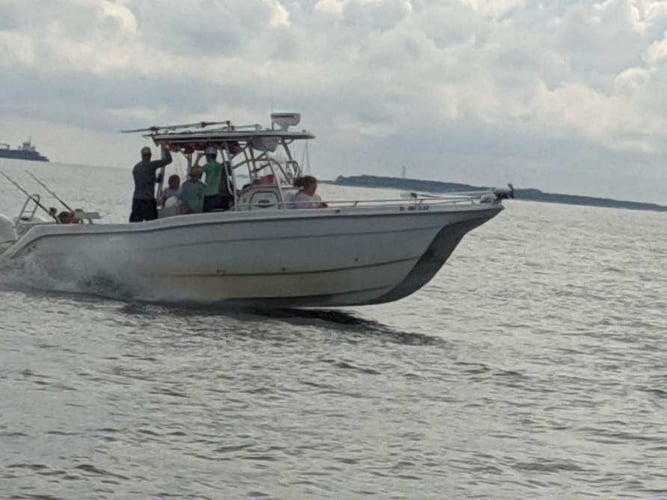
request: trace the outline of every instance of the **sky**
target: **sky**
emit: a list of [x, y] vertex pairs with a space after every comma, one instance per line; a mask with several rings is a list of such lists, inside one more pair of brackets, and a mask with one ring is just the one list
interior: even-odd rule
[[407, 177], [483, 185], [513, 185], [564, 193], [610, 197], [667, 204], [667, 0], [187, 0], [0, 0], [0, 142], [16, 145], [30, 137], [41, 152], [57, 162], [132, 168], [146, 139], [119, 133], [120, 129], [206, 120], [229, 120], [237, 124], [259, 123], [268, 127], [270, 111], [297, 111], [303, 116], [300, 126], [318, 137], [308, 146], [312, 173], [323, 179], [362, 174], [400, 177], [405, 166]]

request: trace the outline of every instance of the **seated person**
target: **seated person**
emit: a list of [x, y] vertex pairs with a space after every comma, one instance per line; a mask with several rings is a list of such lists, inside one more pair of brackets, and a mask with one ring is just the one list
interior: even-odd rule
[[177, 175], [171, 175], [168, 180], [168, 188], [163, 193], [160, 199], [161, 210], [159, 212], [159, 217], [162, 218], [178, 215], [180, 212], [179, 206], [180, 184], [180, 177]]
[[262, 185], [275, 185], [276, 183], [275, 177], [273, 174], [269, 174], [263, 176], [259, 178], [259, 184]]
[[77, 219], [74, 212], [66, 211], [62, 211], [56, 216], [60, 224], [79, 224], [81, 221]]
[[201, 180], [203, 172], [201, 167], [195, 166], [190, 170], [190, 179], [184, 183], [183, 183], [179, 197], [180, 205], [180, 213], [183, 214], [200, 213], [203, 211], [204, 197], [206, 186]]
[[161, 206], [164, 207], [166, 202], [169, 198], [174, 197], [178, 198], [180, 194], [180, 177], [177, 175], [171, 175], [168, 179], [168, 188], [163, 192], [161, 200]]
[[[202, 168], [205, 178], [206, 189], [205, 193], [203, 209], [204, 212], [210, 212], [216, 210], [228, 210], [232, 203], [233, 197], [230, 193], [228, 184], [230, 175], [228, 165], [224, 162], [220, 164], [217, 160], [217, 148], [213, 146], [206, 147], [204, 155], [207, 161]], [[198, 166], [203, 154], [198, 153], [194, 166]]]
[[326, 208], [328, 205], [322, 201], [320, 196], [315, 193], [317, 186], [317, 181], [315, 177], [311, 176], [297, 177], [292, 185], [299, 188], [299, 191], [293, 195], [289, 208]]

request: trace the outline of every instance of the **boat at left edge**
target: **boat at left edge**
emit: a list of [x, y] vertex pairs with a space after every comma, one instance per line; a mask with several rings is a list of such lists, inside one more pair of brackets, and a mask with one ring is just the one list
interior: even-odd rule
[[[506, 188], [435, 196], [412, 193], [393, 199], [327, 200], [321, 208], [301, 208], [292, 201], [296, 191], [292, 184], [304, 173], [292, 150], [293, 144], [313, 139], [311, 132], [291, 130], [301, 119], [297, 113], [273, 114], [271, 127], [234, 126], [229, 121], [143, 129], [155, 144], [184, 155], [191, 169], [194, 155], [213, 146], [220, 152], [233, 198], [230, 210], [160, 217], [156, 220], [138, 223], [98, 224], [99, 213], [80, 211], [71, 214], [71, 223], [62, 223], [52, 209], [43, 206], [38, 195], [29, 194], [17, 218], [0, 217], [0, 259], [16, 262], [28, 261], [54, 279], [69, 279], [72, 275], [114, 283], [130, 291], [132, 298], [148, 301], [246, 304], [263, 307], [336, 307], [388, 303], [412, 294], [428, 283], [443, 266], [465, 234], [494, 217], [503, 209], [502, 200], [512, 196], [512, 190]], [[36, 216], [40, 209], [48, 215], [47, 221]]]
[[49, 162], [48, 158], [37, 151], [36, 147], [32, 144], [31, 140], [23, 142], [18, 148], [14, 149], [8, 144], [4, 143], [0, 143], [0, 158], [4, 158], [16, 160], [38, 161], [45, 162]]

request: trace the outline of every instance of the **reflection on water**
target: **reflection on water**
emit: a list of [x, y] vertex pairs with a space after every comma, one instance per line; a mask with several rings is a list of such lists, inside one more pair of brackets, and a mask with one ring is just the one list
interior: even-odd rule
[[266, 317], [282, 320], [296, 325], [325, 323], [324, 327], [341, 332], [358, 335], [349, 335], [346, 340], [351, 341], [360, 337], [374, 337], [384, 342], [392, 342], [404, 345], [444, 345], [445, 343], [442, 338], [398, 330], [387, 324], [358, 316], [353, 313], [335, 310], [324, 310], [276, 309], [274, 310], [256, 310], [255, 313]]
[[154, 319], [160, 318], [167, 315], [184, 317], [230, 318], [243, 322], [260, 323], [273, 320], [283, 324], [301, 327], [314, 327], [344, 335], [347, 342], [357, 342], [362, 339], [368, 340], [374, 338], [380, 341], [408, 345], [445, 345], [446, 343], [442, 338], [416, 333], [401, 331], [375, 320], [364, 318], [355, 313], [338, 310], [308, 309], [265, 309], [247, 306], [213, 305], [190, 304], [186, 307], [181, 305], [132, 302], [121, 306], [120, 311], [126, 314], [143, 316]]

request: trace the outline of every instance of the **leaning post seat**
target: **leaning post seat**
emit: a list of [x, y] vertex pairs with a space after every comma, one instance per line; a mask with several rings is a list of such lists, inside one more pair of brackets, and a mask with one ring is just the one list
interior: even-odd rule
[[[238, 197], [238, 210], [254, 210], [271, 208], [274, 209], [285, 208], [281, 203], [281, 196], [280, 189], [275, 185], [270, 185], [252, 184], [243, 188]], [[286, 197], [285, 203], [289, 200], [289, 196]], [[287, 195], [287, 191], [283, 191], [283, 194]]]

